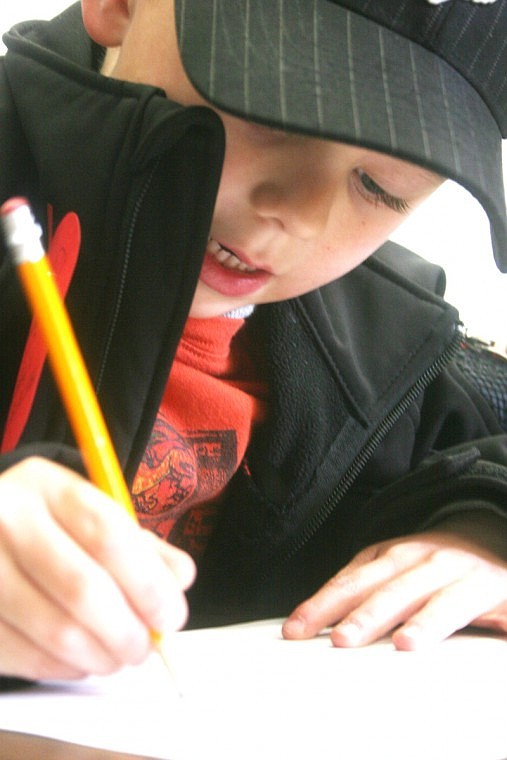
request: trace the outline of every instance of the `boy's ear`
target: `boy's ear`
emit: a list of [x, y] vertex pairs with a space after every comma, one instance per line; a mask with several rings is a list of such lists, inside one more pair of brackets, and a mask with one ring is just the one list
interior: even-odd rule
[[81, 0], [83, 21], [86, 29], [91, 38], [98, 44], [107, 47], [116, 47], [121, 45], [131, 17], [132, 5], [132, 0]]

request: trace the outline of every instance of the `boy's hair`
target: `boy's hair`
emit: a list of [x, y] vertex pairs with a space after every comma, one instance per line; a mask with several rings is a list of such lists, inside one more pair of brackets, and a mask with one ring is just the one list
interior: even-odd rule
[[507, 0], [452, 0], [435, 5], [434, 0], [216, 0], [175, 0], [178, 35], [183, 63], [194, 86], [217, 107], [260, 123], [360, 145], [416, 162], [461, 183], [478, 198], [489, 215], [496, 263], [502, 271], [507, 271], [507, 226], [502, 167], [502, 136], [507, 137]]

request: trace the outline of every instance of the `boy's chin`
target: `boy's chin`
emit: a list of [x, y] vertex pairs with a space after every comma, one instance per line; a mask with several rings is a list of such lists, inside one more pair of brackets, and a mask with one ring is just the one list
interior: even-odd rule
[[231, 311], [241, 308], [244, 304], [238, 299], [229, 298], [222, 296], [206, 286], [200, 281], [197, 286], [189, 313], [190, 317], [198, 319], [212, 318], [221, 316]]

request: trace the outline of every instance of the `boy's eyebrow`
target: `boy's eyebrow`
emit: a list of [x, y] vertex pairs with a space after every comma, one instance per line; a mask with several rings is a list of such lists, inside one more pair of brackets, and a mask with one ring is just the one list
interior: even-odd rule
[[401, 159], [386, 153], [386, 154], [379, 152], [375, 152], [375, 155], [382, 157], [386, 157], [392, 160], [394, 169], [406, 166], [412, 170], [414, 176], [433, 183], [441, 183], [448, 178], [414, 161], [407, 159]]
[[407, 162], [412, 166], [416, 168], [418, 175], [424, 179], [428, 179], [432, 182], [439, 183], [448, 179], [444, 176], [424, 167], [414, 163]]

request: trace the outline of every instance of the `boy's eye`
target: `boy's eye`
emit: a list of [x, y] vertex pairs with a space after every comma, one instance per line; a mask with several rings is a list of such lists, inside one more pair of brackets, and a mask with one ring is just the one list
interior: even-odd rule
[[381, 204], [396, 212], [401, 214], [406, 213], [409, 209], [409, 205], [407, 201], [401, 198], [391, 195], [380, 186], [365, 172], [361, 169], [356, 169], [355, 171], [359, 184], [359, 190], [367, 200], [377, 205]]

